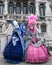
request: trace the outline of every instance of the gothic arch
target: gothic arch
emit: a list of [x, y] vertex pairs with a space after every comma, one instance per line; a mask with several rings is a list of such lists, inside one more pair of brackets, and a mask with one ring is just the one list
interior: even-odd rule
[[47, 24], [45, 23], [41, 23], [41, 32], [46, 32]]
[[13, 2], [9, 2], [8, 5], [8, 13], [10, 14], [14, 14], [14, 3]]

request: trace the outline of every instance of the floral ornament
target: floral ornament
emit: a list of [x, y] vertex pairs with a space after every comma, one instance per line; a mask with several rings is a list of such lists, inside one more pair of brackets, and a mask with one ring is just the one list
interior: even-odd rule
[[15, 42], [19, 41], [19, 38], [18, 38], [14, 36], [12, 39], [12, 42], [14, 46], [18, 43]]

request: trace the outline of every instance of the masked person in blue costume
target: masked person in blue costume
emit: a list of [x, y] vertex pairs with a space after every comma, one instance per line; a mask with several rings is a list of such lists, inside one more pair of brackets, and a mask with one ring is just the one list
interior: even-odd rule
[[23, 61], [25, 61], [25, 51], [26, 45], [25, 38], [27, 33], [25, 24], [23, 23], [25, 22], [21, 22], [19, 26], [20, 26], [20, 29], [22, 33], [22, 37], [24, 37], [20, 39], [24, 40], [23, 39], [25, 40], [21, 42], [24, 42], [22, 43], [23, 45], [23, 53], [24, 51], [23, 56]]
[[6, 46], [5, 46], [3, 54], [4, 58], [7, 62], [14, 63], [18, 63], [22, 62], [23, 58], [24, 50], [24, 46], [26, 46], [22, 44], [25, 44], [22, 33], [22, 29], [21, 31], [20, 27], [15, 26], [15, 22], [14, 24], [13, 21], [10, 21], [10, 24], [13, 24], [11, 25], [15, 27], [12, 33], [10, 40], [8, 41]]

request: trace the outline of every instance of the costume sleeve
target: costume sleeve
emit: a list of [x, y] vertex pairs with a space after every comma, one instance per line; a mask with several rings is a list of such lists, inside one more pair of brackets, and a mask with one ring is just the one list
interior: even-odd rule
[[29, 44], [31, 44], [31, 40], [27, 40], [29, 41], [26, 41], [26, 45], [25, 50], [28, 48]]
[[38, 31], [37, 33], [37, 29], [35, 29], [35, 33], [36, 35], [37, 41], [40, 41], [41, 40], [41, 36], [40, 38]]
[[36, 29], [38, 33], [42, 33], [41, 32], [35, 25], [35, 29]]
[[31, 45], [32, 35], [31, 37], [30, 32], [27, 32], [26, 39], [25, 38], [26, 44], [26, 48], [24, 49], [27, 49], [29, 45], [30, 43]]
[[32, 38], [31, 34], [28, 30], [26, 37], [26, 41], [33, 39]]

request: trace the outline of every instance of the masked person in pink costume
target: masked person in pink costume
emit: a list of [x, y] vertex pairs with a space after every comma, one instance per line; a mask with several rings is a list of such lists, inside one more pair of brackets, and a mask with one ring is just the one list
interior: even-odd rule
[[41, 39], [38, 35], [39, 32], [40, 34], [40, 32], [36, 26], [37, 24], [37, 20], [36, 22], [37, 17], [36, 16], [32, 14], [32, 15], [28, 17], [28, 32], [26, 45], [26, 49], [25, 58], [26, 58], [25, 62], [36, 63], [44, 62], [48, 61], [48, 60], [50, 57], [50, 55], [46, 47], [43, 43]]

